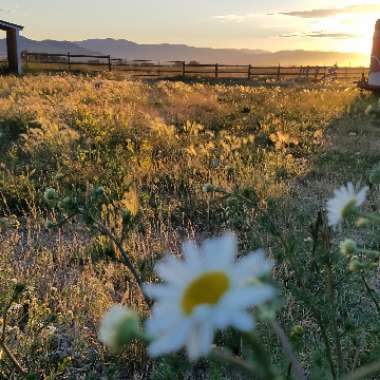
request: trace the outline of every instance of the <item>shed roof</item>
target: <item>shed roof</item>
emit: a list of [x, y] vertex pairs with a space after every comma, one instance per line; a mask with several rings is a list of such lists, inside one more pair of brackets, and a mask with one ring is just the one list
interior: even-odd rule
[[6, 21], [0, 20], [0, 29], [5, 30], [13, 29], [17, 29], [22, 30], [24, 28], [23, 26], [12, 23]]

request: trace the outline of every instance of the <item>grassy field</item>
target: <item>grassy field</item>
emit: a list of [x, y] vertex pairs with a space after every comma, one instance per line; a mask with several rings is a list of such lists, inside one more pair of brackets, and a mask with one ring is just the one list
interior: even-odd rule
[[[188, 238], [202, 239], [229, 229], [237, 232], [242, 253], [263, 246], [278, 262], [274, 273], [282, 295], [278, 314], [285, 331], [294, 337], [297, 354], [312, 379], [330, 379], [329, 359], [324, 353], [326, 342], [315, 314], [309, 312], [307, 302], [297, 300], [295, 288], [309, 289], [314, 298], [309, 301], [322, 310], [329, 301], [318, 290], [324, 286], [324, 270], [314, 274], [309, 271], [315, 253], [310, 226], [317, 220], [318, 212], [337, 186], [349, 181], [367, 183], [369, 169], [380, 160], [380, 130], [377, 122], [378, 102], [372, 95], [362, 94], [350, 83], [285, 83], [262, 86], [154, 81], [150, 82], [121, 80], [109, 74], [95, 77], [41, 74], [22, 77], [0, 77], [0, 215], [3, 224], [0, 237], [0, 301], [4, 310], [15, 283], [25, 283], [26, 289], [10, 310], [6, 327], [6, 342], [20, 361], [36, 379], [186, 379], [240, 379], [238, 375], [210, 360], [190, 365], [179, 355], [152, 362], [148, 360], [142, 345], [136, 344], [120, 355], [113, 355], [98, 342], [97, 333], [99, 319], [111, 304], [122, 302], [133, 306], [144, 314], [147, 310], [130, 274], [120, 259], [120, 252], [107, 237], [90, 229], [80, 220], [71, 220], [58, 230], [47, 228], [47, 221], [57, 220], [56, 211], [48, 208], [43, 196], [46, 188], [54, 188], [61, 195], [86, 194], [101, 185], [112, 201], [101, 213], [102, 221], [117, 235], [122, 234], [118, 208], [127, 208], [133, 217], [133, 225], [123, 238], [124, 246], [147, 281], [154, 281], [153, 264], [167, 251], [178, 253], [180, 242]], [[332, 328], [326, 320], [327, 340], [334, 347], [334, 327], [338, 325], [345, 365], [339, 366], [340, 376], [375, 359], [380, 351], [379, 321], [370, 298], [358, 291], [360, 278], [352, 276], [349, 287], [339, 285], [340, 261], [335, 268], [337, 275], [337, 304], [341, 313]], [[291, 265], [278, 259], [283, 250], [273, 229], [268, 227], [268, 218], [274, 222], [277, 230], [291, 242], [299, 264], [305, 269], [302, 282], [297, 284]], [[281, 373], [287, 373], [288, 365], [273, 334], [262, 322], [257, 330], [271, 351], [271, 360]], [[3, 352], [0, 357], [0, 377], [10, 379], [20, 377]], [[202, 191], [207, 182], [232, 193], [230, 197]], [[219, 338], [240, 350], [240, 343], [233, 334], [226, 333]], [[372, 247], [378, 247], [377, 230], [370, 230], [369, 237]], [[375, 290], [377, 277], [374, 271], [366, 280]], [[370, 207], [377, 209], [376, 195], [371, 195]], [[341, 235], [337, 234], [332, 243], [335, 252]]]

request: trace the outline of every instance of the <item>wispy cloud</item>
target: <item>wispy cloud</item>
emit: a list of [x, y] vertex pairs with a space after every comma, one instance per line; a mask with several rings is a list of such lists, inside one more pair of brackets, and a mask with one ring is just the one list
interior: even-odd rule
[[341, 8], [329, 8], [321, 9], [305, 10], [284, 12], [278, 13], [282, 15], [304, 18], [324, 18], [333, 16], [341, 14], [345, 14], [356, 13], [354, 14], [363, 13], [367, 13], [380, 12], [380, 4], [371, 3], [371, 4], [352, 5]]
[[213, 18], [222, 22], [239, 22], [237, 23], [245, 22], [252, 19], [262, 16], [263, 15], [253, 14], [249, 13], [251, 14], [245, 14], [241, 15], [235, 14], [231, 14], [223, 15], [213, 16]]
[[316, 32], [312, 32], [310, 33], [285, 33], [280, 35], [279, 37], [284, 38], [321, 38], [340, 39], [348, 39], [359, 38], [359, 35], [347, 33], [338, 33]]
[[230, 22], [241, 23], [246, 22], [252, 20], [256, 18], [280, 16], [287, 16], [303, 18], [308, 19], [312, 19], [325, 18], [334, 16], [342, 14], [369, 14], [377, 12], [380, 12], [380, 3], [368, 3], [366, 4], [362, 4], [354, 5], [338, 8], [325, 8], [306, 10], [297, 10], [285, 12], [261, 14], [248, 13], [246, 14], [230, 14], [213, 16], [213, 19], [218, 20], [221, 22]]

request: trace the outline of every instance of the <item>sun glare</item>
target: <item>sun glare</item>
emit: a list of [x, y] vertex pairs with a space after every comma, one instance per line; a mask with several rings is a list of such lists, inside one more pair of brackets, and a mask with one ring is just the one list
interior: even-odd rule
[[380, 16], [376, 14], [360, 13], [348, 13], [317, 20], [312, 25], [312, 32], [316, 34], [321, 33], [329, 34], [331, 36], [327, 45], [327, 42], [325, 48], [343, 52], [349, 52], [362, 53], [366, 57], [359, 61], [353, 59], [352, 65], [367, 65], [372, 46], [374, 27], [376, 21]]

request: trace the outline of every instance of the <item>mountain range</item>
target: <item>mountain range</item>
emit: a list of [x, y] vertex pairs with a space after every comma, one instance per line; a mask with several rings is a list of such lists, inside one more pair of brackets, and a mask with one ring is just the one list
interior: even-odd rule
[[[266, 65], [332, 65], [336, 63], [340, 65], [360, 65], [368, 60], [365, 55], [358, 53], [330, 52], [326, 51], [286, 50], [276, 52], [254, 49], [222, 49], [198, 47], [194, 47], [183, 44], [140, 44], [123, 39], [89, 39], [81, 41], [34, 40], [21, 36], [21, 50], [39, 53], [52, 53], [94, 55], [110, 55], [115, 58], [120, 58], [130, 60], [148, 60], [165, 62], [166, 61], [196, 61], [202, 63], [239, 64]], [[6, 55], [6, 45], [4, 39], [0, 39], [0, 55]]]

